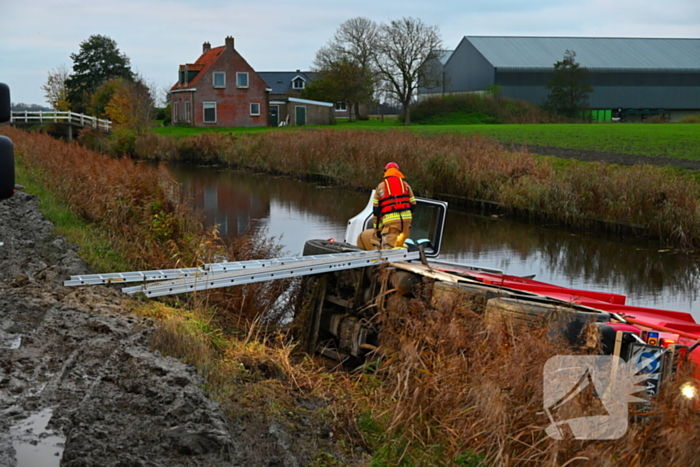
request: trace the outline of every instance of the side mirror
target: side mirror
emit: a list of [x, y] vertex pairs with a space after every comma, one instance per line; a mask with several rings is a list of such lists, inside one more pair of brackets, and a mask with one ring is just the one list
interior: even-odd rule
[[4, 123], [10, 121], [11, 117], [11, 110], [10, 91], [9, 86], [3, 83], [0, 83], [0, 123]]
[[[15, 172], [13, 146], [12, 141], [8, 138], [4, 136], [0, 136], [0, 200], [9, 198], [14, 194], [15, 180]], [[10, 93], [9, 86], [0, 82], [0, 123], [8, 122], [11, 118]]]
[[4, 136], [0, 136], [0, 200], [7, 199], [13, 196], [15, 184], [15, 172], [12, 141], [8, 138]]

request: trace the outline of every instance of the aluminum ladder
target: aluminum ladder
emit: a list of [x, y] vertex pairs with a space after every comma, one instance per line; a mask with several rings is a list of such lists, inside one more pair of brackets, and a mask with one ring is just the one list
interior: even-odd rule
[[197, 268], [188, 268], [85, 275], [76, 275], [64, 282], [64, 286], [75, 286], [135, 282], [144, 282], [140, 285], [122, 288], [123, 292], [132, 295], [141, 292], [148, 297], [153, 297], [192, 292], [272, 280], [283, 279], [340, 270], [364, 267], [387, 263], [419, 259], [420, 252], [409, 252], [403, 249], [362, 251], [311, 256], [303, 256], [236, 262], [211, 263]]

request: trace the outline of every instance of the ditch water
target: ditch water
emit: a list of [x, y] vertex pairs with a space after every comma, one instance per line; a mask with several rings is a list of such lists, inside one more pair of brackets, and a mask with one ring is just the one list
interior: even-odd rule
[[[536, 274], [536, 280], [567, 287], [625, 294], [629, 305], [658, 308], [691, 313], [700, 322], [700, 268], [695, 258], [651, 242], [619, 241], [592, 236], [582, 232], [552, 228], [449, 210], [439, 259], [477, 266], [500, 269], [509, 274], [523, 276]], [[369, 199], [369, 193], [327, 187], [274, 176], [208, 168], [171, 166], [171, 173], [194, 198], [196, 207], [204, 212], [206, 225], [219, 224], [221, 237], [235, 238], [254, 228], [265, 228], [268, 236], [275, 236], [288, 254], [300, 254], [306, 240], [317, 238], [343, 240], [347, 221], [363, 209]]]

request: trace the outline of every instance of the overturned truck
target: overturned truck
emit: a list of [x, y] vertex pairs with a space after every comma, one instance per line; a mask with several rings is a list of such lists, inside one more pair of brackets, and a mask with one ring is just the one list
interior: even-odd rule
[[[411, 299], [426, 283], [431, 285], [433, 299], [443, 294], [449, 294], [467, 302], [473, 311], [482, 315], [486, 327], [507, 326], [515, 332], [530, 332], [534, 327], [545, 326], [550, 337], [561, 337], [576, 347], [592, 328], [596, 331], [601, 344], [602, 354], [619, 357], [641, 374], [646, 374], [646, 394], [653, 395], [682, 366], [695, 366], [695, 373], [683, 387], [683, 396], [696, 402], [699, 396], [700, 326], [690, 314], [665, 310], [628, 306], [624, 295], [567, 288], [536, 281], [531, 277], [510, 276], [501, 271], [438, 261], [447, 206], [445, 202], [418, 198], [410, 238], [406, 243], [408, 251], [419, 250], [421, 259], [310, 276], [307, 284], [312, 292], [308, 307], [307, 350], [353, 365], [363, 362], [379, 345], [379, 331], [374, 317], [383, 307], [388, 295], [397, 294]], [[349, 221], [344, 241], [310, 240], [305, 245], [304, 256], [359, 251], [358, 236], [372, 225], [371, 196], [370, 202], [362, 212]]]

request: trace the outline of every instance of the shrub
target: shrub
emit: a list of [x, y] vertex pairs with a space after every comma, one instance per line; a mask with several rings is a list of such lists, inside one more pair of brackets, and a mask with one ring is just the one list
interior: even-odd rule
[[77, 138], [77, 142], [81, 145], [89, 149], [100, 153], [104, 153], [108, 151], [110, 147], [110, 142], [108, 136], [103, 131], [99, 130], [87, 129], [88, 128], [81, 130]]
[[667, 120], [665, 115], [661, 114], [657, 115], [653, 115], [645, 121], [648, 123], [667, 123], [668, 120]]
[[683, 118], [677, 121], [677, 123], [700, 123], [700, 116], [698, 115], [691, 115]]
[[528, 102], [501, 97], [499, 88], [485, 94], [473, 93], [433, 97], [419, 101], [412, 107], [411, 115], [413, 123], [426, 124], [461, 124], [516, 123], [543, 123], [562, 122], [563, 118], [548, 113]]
[[135, 156], [136, 131], [121, 127], [116, 127], [113, 131], [109, 139], [109, 153], [115, 157], [130, 156]]
[[169, 104], [164, 108], [163, 112], [163, 116], [162, 121], [163, 119], [163, 125], [166, 126], [170, 125], [172, 120], [171, 119], [171, 104]]
[[135, 154], [139, 159], [148, 160], [162, 161], [175, 160], [177, 153], [177, 143], [174, 139], [159, 135], [153, 132], [149, 132], [137, 137], [134, 146]]

